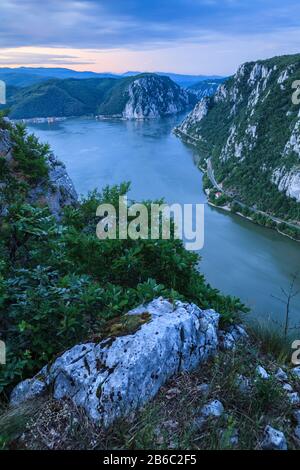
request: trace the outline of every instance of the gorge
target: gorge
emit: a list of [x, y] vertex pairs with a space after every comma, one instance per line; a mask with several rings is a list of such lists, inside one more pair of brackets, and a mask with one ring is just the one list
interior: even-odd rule
[[[195, 164], [199, 158], [198, 152], [180, 141], [172, 132], [173, 128], [182, 122], [184, 115], [179, 116], [142, 122], [138, 121], [95, 121], [91, 119], [74, 119], [59, 123], [30, 125], [29, 130], [50, 143], [54, 151], [65, 164], [79, 194], [84, 194], [96, 187], [101, 188], [108, 184], [118, 184], [123, 180], [132, 181], [130, 196], [136, 200], [165, 198], [168, 203], [206, 203], [206, 197], [202, 189], [202, 176]], [[242, 299], [253, 310], [248, 319], [257, 317], [261, 320], [282, 323], [284, 315], [284, 306], [273, 297], [281, 295], [280, 287], [287, 288], [290, 283], [291, 275], [297, 271], [300, 264], [299, 244], [268, 229], [257, 226], [235, 215], [224, 213], [207, 205], [205, 205], [205, 237], [204, 248], [200, 253], [202, 257], [200, 268], [210, 283], [226, 294], [234, 295]], [[292, 323], [296, 323], [300, 306], [300, 298], [296, 297], [291, 307]]]

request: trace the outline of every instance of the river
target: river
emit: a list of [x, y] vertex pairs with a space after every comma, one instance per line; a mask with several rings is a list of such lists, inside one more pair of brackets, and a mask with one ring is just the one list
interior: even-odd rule
[[[168, 203], [206, 203], [206, 197], [202, 189], [202, 174], [196, 167], [197, 156], [194, 150], [182, 143], [172, 132], [173, 127], [182, 120], [182, 116], [146, 121], [96, 121], [92, 119], [74, 119], [48, 124], [29, 124], [28, 128], [43, 140], [49, 142], [54, 152], [65, 164], [79, 194], [85, 194], [90, 190], [126, 181], [132, 182], [130, 197], [138, 200], [164, 197]], [[300, 267], [300, 244], [280, 235], [272, 230], [257, 226], [244, 219], [211, 207], [205, 204], [205, 244], [200, 253], [201, 257], [200, 270], [205, 274], [207, 281], [224, 293], [237, 296], [251, 308], [253, 318], [283, 323], [285, 307], [276, 297], [282, 297], [281, 288], [289, 288], [291, 277]], [[300, 324], [300, 294], [293, 301], [291, 311], [292, 324]], [[296, 283], [296, 289], [300, 289], [300, 278]]]

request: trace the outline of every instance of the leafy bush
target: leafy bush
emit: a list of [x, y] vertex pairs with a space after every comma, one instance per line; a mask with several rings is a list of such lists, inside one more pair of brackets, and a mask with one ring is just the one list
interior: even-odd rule
[[14, 150], [14, 158], [18, 165], [18, 169], [30, 183], [34, 183], [48, 176], [48, 167], [45, 159], [49, 156], [50, 148], [48, 144], [41, 144], [34, 134], [27, 135], [25, 126], [18, 124], [12, 128], [11, 134]]
[[[0, 266], [0, 338], [6, 342], [8, 359], [7, 366], [0, 369], [0, 392], [7, 393], [16, 382], [34, 374], [44, 365], [54, 359], [56, 355], [79, 342], [103, 336], [112, 320], [128, 328], [123, 316], [130, 309], [161, 295], [171, 300], [182, 299], [195, 303], [204, 308], [214, 308], [224, 315], [223, 320], [230, 323], [245, 308], [237, 299], [222, 296], [218, 291], [210, 287], [198, 270], [199, 259], [196, 254], [186, 251], [180, 240], [98, 240], [95, 232], [98, 219], [95, 214], [99, 204], [106, 202], [118, 205], [119, 197], [128, 193], [129, 183], [124, 183], [119, 186], [107, 187], [101, 192], [93, 191], [75, 207], [68, 207], [62, 220], [58, 223], [46, 208], [35, 207], [27, 203], [25, 197], [20, 197], [19, 192], [14, 192], [15, 197], [0, 220], [1, 261]], [[31, 171], [30, 181], [41, 176], [40, 170], [49, 147], [44, 147], [34, 138], [29, 138], [21, 126], [14, 131], [16, 159], [23, 172]], [[36, 155], [37, 161], [32, 164], [32, 154]]]

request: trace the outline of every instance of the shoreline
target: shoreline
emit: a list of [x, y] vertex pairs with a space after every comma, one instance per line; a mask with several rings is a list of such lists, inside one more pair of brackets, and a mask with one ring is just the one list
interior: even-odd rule
[[[239, 212], [232, 212], [229, 206], [219, 206], [213, 203], [209, 199], [209, 197], [206, 193], [207, 199], [207, 203], [211, 206], [224, 211], [225, 212], [238, 215], [239, 216], [258, 226], [275, 231], [281, 235], [290, 239], [298, 243], [300, 242], [300, 241], [285, 233], [279, 230], [278, 224], [282, 223], [287, 224], [287, 222], [282, 220], [276, 222], [277, 226], [276, 228], [271, 227], [267, 227], [256, 222], [250, 217], [248, 217]], [[173, 131], [175, 135], [179, 137], [189, 145], [191, 145], [197, 149], [197, 145], [195, 144], [199, 141], [197, 139], [182, 131], [178, 128], [175, 128]], [[198, 168], [201, 172], [209, 177], [208, 171], [199, 165]], [[267, 217], [271, 217], [267, 214], [263, 213]], [[250, 210], [252, 209], [248, 206], [245, 206]], [[205, 191], [204, 187], [203, 189], [204, 193]]]
[[256, 222], [250, 217], [248, 217], [239, 212], [232, 212], [229, 206], [219, 206], [213, 203], [207, 199], [207, 204], [217, 209], [219, 209], [232, 215], [236, 215], [242, 218], [247, 220], [255, 225], [266, 229], [273, 230], [280, 234], [281, 235], [290, 239], [300, 244], [300, 240], [298, 240], [283, 232], [282, 232], [277, 228], [267, 227], [264, 225], [259, 224]]

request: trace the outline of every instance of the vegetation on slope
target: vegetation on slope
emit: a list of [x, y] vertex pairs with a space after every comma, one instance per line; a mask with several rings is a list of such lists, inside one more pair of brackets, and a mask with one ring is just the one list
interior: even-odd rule
[[[223, 86], [224, 97], [220, 91], [217, 99], [213, 98], [207, 99], [208, 112], [204, 118], [190, 126], [188, 134], [197, 138], [202, 137], [197, 144], [202, 158], [211, 157], [217, 181], [223, 183], [223, 187], [249, 206], [272, 214], [286, 220], [300, 221], [299, 204], [295, 199], [286, 195], [284, 191], [280, 191], [273, 181], [274, 171], [280, 167], [285, 175], [291, 170], [299, 169], [299, 155], [292, 150], [285, 154], [284, 150], [299, 117], [299, 106], [292, 104], [293, 82], [299, 78], [300, 62], [300, 55], [278, 57], [255, 63], [248, 63], [241, 67], [235, 77], [230, 78]], [[270, 75], [263, 78], [256, 77], [256, 81], [251, 81], [251, 73], [255, 66], [265, 68]], [[236, 152], [235, 144], [243, 144], [241, 155]], [[251, 133], [255, 126], [255, 141], [252, 140]], [[283, 77], [286, 70], [287, 75], [281, 84], [279, 79]], [[256, 90], [258, 98], [256, 103]], [[226, 148], [230, 134], [229, 144]], [[231, 134], [234, 128], [235, 132]]]
[[[13, 87], [8, 87], [8, 91], [7, 98], [10, 109], [10, 117], [14, 119], [26, 119], [38, 117], [59, 117], [78, 116], [95, 114], [114, 115], [121, 115], [129, 98], [128, 91], [128, 87], [134, 80], [146, 77], [153, 77], [164, 85], [165, 99], [168, 100], [168, 91], [172, 90], [176, 100], [176, 94], [182, 89], [167, 77], [161, 77], [154, 74], [140, 74], [140, 75], [121, 78], [100, 78], [78, 79], [73, 78], [63, 79], [52, 79], [30, 86], [21, 89]], [[191, 106], [196, 101], [191, 93]]]
[[[14, 158], [19, 169], [22, 165], [23, 176], [1, 156], [1, 183], [2, 209], [0, 219], [0, 339], [5, 341], [7, 346], [7, 365], [0, 368], [0, 391], [5, 398], [15, 383], [35, 373], [58, 354], [76, 343], [101, 336], [105, 332], [110, 321], [123, 315], [131, 308], [161, 295], [171, 299], [187, 299], [204, 308], [214, 308], [223, 314], [223, 322], [230, 322], [245, 308], [237, 299], [225, 297], [206, 283], [204, 278], [198, 271], [199, 256], [185, 250], [180, 240], [98, 240], [95, 232], [98, 219], [95, 215], [99, 204], [107, 201], [118, 207], [119, 196], [127, 193], [129, 184], [106, 188], [101, 192], [93, 191], [75, 207], [67, 207], [63, 218], [59, 223], [51, 214], [47, 206], [26, 204], [26, 194], [32, 185], [32, 179], [45, 178], [46, 155], [49, 149], [32, 137], [27, 136], [22, 128], [11, 127], [10, 132], [15, 145]], [[37, 160], [31, 175], [28, 170], [33, 163], [33, 157]]]
[[77, 116], [94, 113], [97, 109], [97, 103], [101, 103], [104, 99], [107, 92], [115, 85], [118, 80], [111, 78], [101, 78], [99, 79], [87, 79], [83, 80], [77, 79], [70, 79], [62, 80], [56, 79], [47, 81], [40, 84], [25, 88], [20, 90], [11, 97], [8, 101], [11, 111], [9, 116], [16, 119], [21, 118], [44, 117], [53, 116], [57, 117], [66, 116]]

